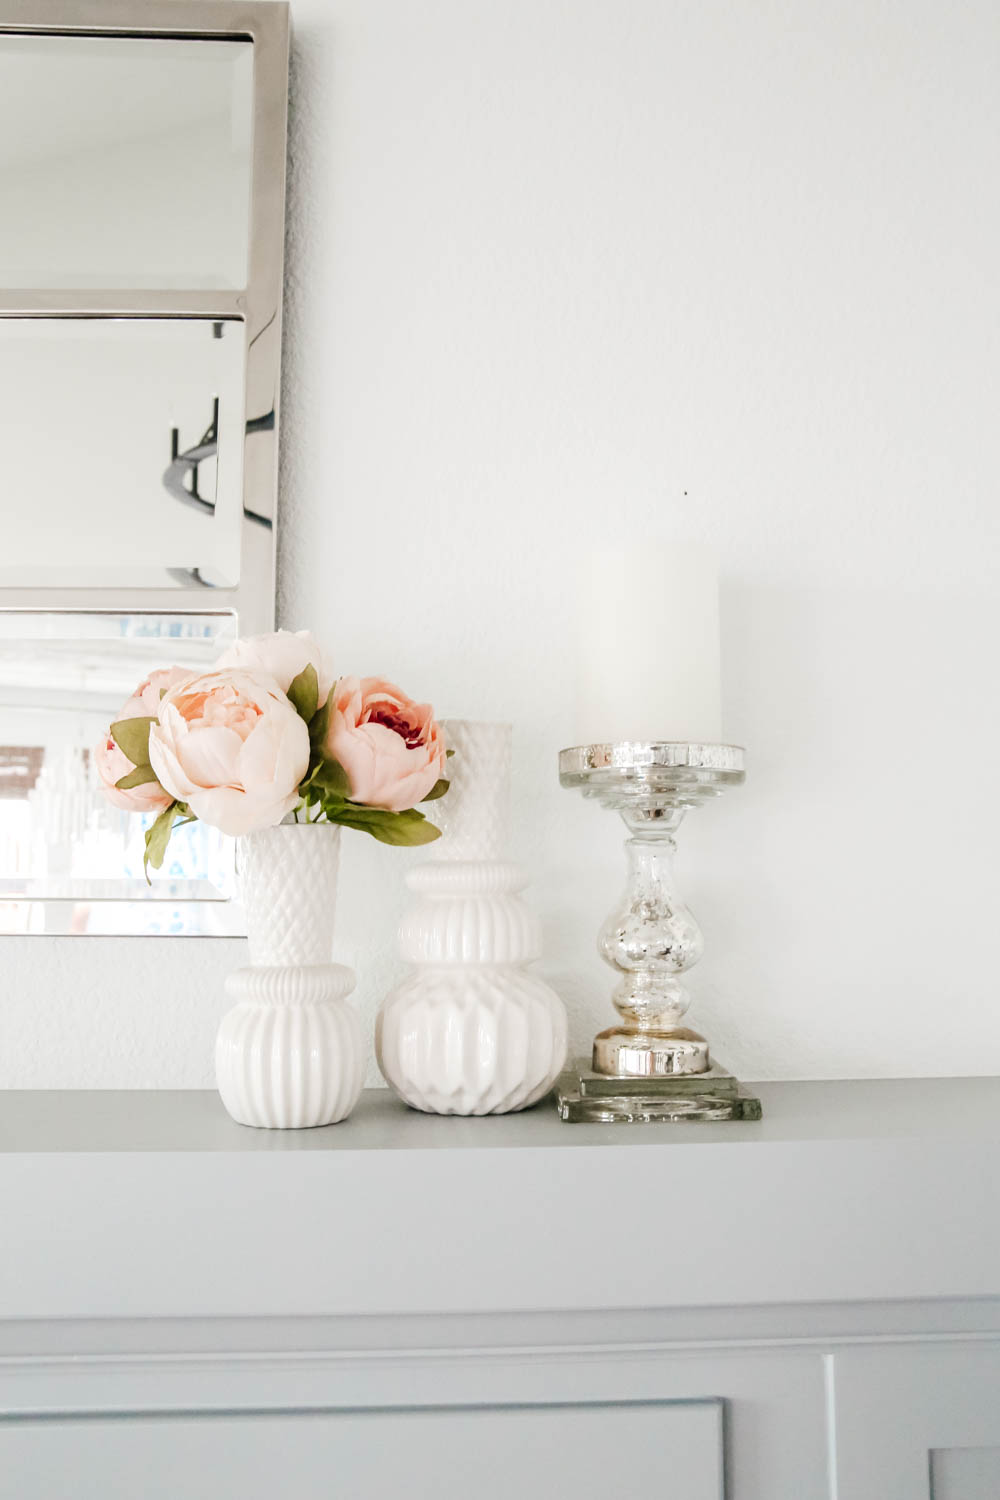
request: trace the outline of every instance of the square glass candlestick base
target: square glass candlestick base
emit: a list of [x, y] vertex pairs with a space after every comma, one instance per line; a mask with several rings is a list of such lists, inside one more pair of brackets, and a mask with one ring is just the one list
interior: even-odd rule
[[657, 1077], [617, 1077], [599, 1074], [582, 1060], [561, 1075], [556, 1087], [556, 1108], [565, 1122], [618, 1123], [760, 1120], [762, 1112], [760, 1100], [745, 1092], [737, 1079], [715, 1063], [703, 1073]]

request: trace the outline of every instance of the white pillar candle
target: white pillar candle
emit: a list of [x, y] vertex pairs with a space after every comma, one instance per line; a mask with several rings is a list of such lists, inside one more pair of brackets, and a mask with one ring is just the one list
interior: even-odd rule
[[709, 549], [689, 543], [650, 546], [639, 537], [631, 549], [602, 549], [587, 560], [583, 571], [581, 639], [581, 679], [576, 744], [650, 740], [710, 743], [721, 742], [721, 701], [717, 559]]

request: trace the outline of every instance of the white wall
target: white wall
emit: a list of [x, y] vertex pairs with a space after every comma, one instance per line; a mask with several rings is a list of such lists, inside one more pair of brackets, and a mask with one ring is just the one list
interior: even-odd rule
[[[385, 671], [450, 714], [510, 718], [515, 723], [517, 853], [531, 868], [549, 942], [543, 970], [567, 999], [579, 1048], [611, 1015], [593, 936], [622, 878], [614, 819], [558, 788], [554, 760], [571, 723], [572, 605], [563, 584], [574, 547], [607, 537], [693, 535], [722, 553], [726, 730], [750, 749], [747, 787], [691, 817], [682, 846], [686, 888], [708, 936], [691, 1018], [746, 1077], [996, 1072], [1000, 1064], [994, 949], [999, 782], [996, 772], [998, 607], [997, 424], [1000, 14], [990, 0], [850, 0], [760, 4], [748, 0], [297, 0], [280, 606], [283, 622], [327, 636], [343, 670]], [[6, 940], [4, 1082], [85, 1085], [207, 1085], [223, 975], [242, 952], [235, 942]], [[341, 957], [356, 964], [367, 1017], [399, 970], [392, 943], [409, 856], [349, 836], [339, 923]]]

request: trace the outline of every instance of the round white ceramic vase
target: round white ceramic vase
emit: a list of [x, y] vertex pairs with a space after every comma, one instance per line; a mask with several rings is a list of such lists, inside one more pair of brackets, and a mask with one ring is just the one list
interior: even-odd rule
[[354, 972], [331, 961], [341, 829], [336, 825], [291, 823], [249, 834], [238, 841], [238, 869], [247, 919], [251, 966], [235, 971], [226, 981], [227, 995], [236, 1002], [221, 1022], [216, 1043], [216, 1072], [219, 1091], [229, 1115], [243, 1125], [276, 1128], [301, 1128], [332, 1124], [346, 1117], [356, 1104], [363, 1083], [365, 1052], [359, 1015], [347, 998], [354, 987]]
[[505, 860], [509, 817], [510, 725], [452, 720], [444, 724], [447, 741], [456, 754], [449, 761], [450, 791], [427, 811], [443, 831], [432, 861], [413, 870], [406, 879], [415, 896], [400, 927], [401, 952], [416, 970], [387, 996], [376, 1024], [376, 1056], [385, 1079], [410, 1106], [437, 1114], [478, 1115], [516, 1111], [535, 1103], [549, 1091], [565, 1063], [568, 1021], [563, 1003], [547, 983], [524, 968], [542, 952], [538, 920], [518, 895], [527, 882], [519, 867]]

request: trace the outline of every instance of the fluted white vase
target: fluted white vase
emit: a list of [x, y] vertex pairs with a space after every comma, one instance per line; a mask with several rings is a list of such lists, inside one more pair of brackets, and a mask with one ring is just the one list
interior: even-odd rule
[[566, 1007], [549, 985], [524, 967], [541, 955], [539, 921], [518, 894], [528, 882], [518, 866], [506, 860], [509, 811], [511, 726], [452, 720], [444, 723], [445, 738], [455, 753], [448, 763], [451, 789], [430, 811], [443, 836], [433, 847], [436, 858], [411, 872], [406, 881], [415, 896], [400, 927], [401, 951], [416, 968], [385, 1000], [376, 1024], [376, 1057], [387, 1082], [414, 1108], [439, 1114], [480, 1115], [511, 1112], [532, 1105], [549, 1091], [565, 1063], [567, 1040]]
[[332, 824], [292, 824], [248, 834], [238, 842], [238, 868], [247, 917], [251, 964], [228, 977], [225, 991], [236, 1003], [221, 1021], [216, 1044], [216, 1072], [219, 1091], [229, 1115], [243, 1125], [276, 1128], [300, 1128], [333, 1124], [348, 1115], [356, 1103], [363, 1084], [365, 1052], [359, 1015], [347, 998], [356, 980], [351, 969], [331, 962], [341, 828]]

